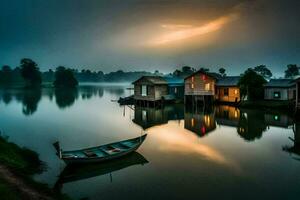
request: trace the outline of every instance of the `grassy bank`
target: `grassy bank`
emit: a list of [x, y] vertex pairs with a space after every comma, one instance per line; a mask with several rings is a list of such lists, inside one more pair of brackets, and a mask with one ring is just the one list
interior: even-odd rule
[[293, 110], [295, 107], [295, 105], [293, 101], [282, 101], [264, 100], [259, 100], [253, 101], [247, 100], [249, 101], [244, 101], [240, 103], [239, 107], [244, 108], [257, 108], [268, 109], [272, 109]]
[[6, 141], [8, 140], [0, 135], [0, 199], [10, 200], [21, 199], [69, 199], [61, 194], [57, 194], [44, 184], [37, 182], [32, 179], [32, 175], [35, 174], [41, 173], [45, 168], [44, 164], [39, 160], [38, 154], [26, 148], [22, 148], [13, 143]]

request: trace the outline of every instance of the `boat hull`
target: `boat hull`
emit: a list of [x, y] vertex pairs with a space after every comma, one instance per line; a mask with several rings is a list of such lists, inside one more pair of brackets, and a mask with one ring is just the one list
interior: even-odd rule
[[103, 157], [87, 158], [62, 158], [62, 159], [67, 165], [74, 164], [94, 163], [97, 163], [111, 160], [119, 158], [127, 155], [131, 153], [136, 151], [138, 149], [145, 139], [146, 135], [144, 136], [143, 136], [141, 141], [136, 146], [131, 148], [126, 151], [125, 151], [111, 155]]

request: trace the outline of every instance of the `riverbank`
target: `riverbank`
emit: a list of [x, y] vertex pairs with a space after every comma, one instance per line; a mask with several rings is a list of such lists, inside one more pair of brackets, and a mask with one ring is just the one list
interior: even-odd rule
[[40, 173], [45, 170], [45, 166], [39, 159], [38, 154], [26, 148], [22, 148], [13, 143], [7, 141], [7, 138], [0, 136], [0, 199], [11, 200], [15, 200], [20, 199], [24, 200], [29, 199], [36, 200], [52, 200], [57, 199], [62, 200], [69, 199], [61, 194], [57, 194], [46, 185], [38, 182], [32, 179], [32, 175]]

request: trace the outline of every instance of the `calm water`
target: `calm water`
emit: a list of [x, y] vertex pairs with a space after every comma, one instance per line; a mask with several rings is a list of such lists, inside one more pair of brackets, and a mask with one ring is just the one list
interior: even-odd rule
[[[47, 171], [35, 176], [36, 180], [44, 182], [76, 199], [86, 198], [93, 199], [229, 199], [300, 199], [300, 169], [300, 150], [299, 146], [300, 138], [300, 124], [286, 113], [267, 112], [250, 110], [240, 110], [226, 106], [220, 106], [208, 109], [198, 108], [185, 108], [181, 105], [167, 106], [162, 109], [136, 108], [119, 106], [116, 102], [111, 101], [130, 94], [125, 86], [115, 86], [85, 85], [76, 90], [64, 92], [47, 89], [39, 91], [0, 90], [0, 129], [5, 135], [9, 136], [9, 140], [38, 152], [41, 158], [47, 165]], [[62, 148], [68, 150], [98, 145], [139, 136], [144, 132], [148, 132], [148, 136], [136, 154], [112, 163], [87, 166], [81, 169], [68, 169], [63, 162], [56, 157], [52, 142], [60, 141]]]

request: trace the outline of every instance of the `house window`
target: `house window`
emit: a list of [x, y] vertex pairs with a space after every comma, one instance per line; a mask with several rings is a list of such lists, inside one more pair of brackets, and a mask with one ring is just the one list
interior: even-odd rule
[[224, 88], [224, 96], [228, 96], [229, 94], [229, 89], [228, 88]]
[[174, 90], [174, 94], [177, 94], [177, 87], [175, 87]]
[[236, 95], [238, 94], [238, 90], [236, 88], [234, 91], [235, 96]]
[[191, 83], [191, 89], [194, 89], [194, 83]]
[[281, 97], [281, 93], [277, 91], [275, 93], [274, 91], [273, 97], [276, 99], [280, 99]]
[[141, 95], [143, 96], [147, 96], [148, 90], [147, 85], [142, 85], [141, 88]]
[[280, 121], [280, 117], [278, 115], [274, 115], [274, 120], [276, 121]]
[[194, 76], [192, 76], [191, 79], [192, 82], [194, 82]]
[[208, 91], [210, 90], [210, 83], [206, 83], [205, 86], [205, 90]]
[[236, 109], [234, 112], [234, 117], [237, 118], [238, 118], [238, 111]]

